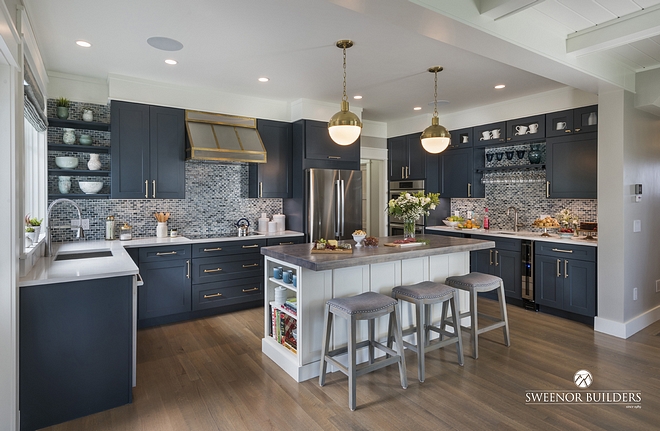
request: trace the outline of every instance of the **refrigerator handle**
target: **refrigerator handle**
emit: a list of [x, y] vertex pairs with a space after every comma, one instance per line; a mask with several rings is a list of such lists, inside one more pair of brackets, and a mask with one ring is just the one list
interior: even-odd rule
[[345, 187], [344, 180], [340, 180], [340, 185], [339, 189], [341, 194], [341, 205], [340, 214], [341, 220], [340, 229], [342, 238], [345, 234], [344, 230], [345, 228]]
[[336, 180], [335, 183], [335, 227], [335, 236], [336, 238], [340, 236], [340, 223], [341, 223], [340, 219], [341, 203], [341, 187], [340, 180]]

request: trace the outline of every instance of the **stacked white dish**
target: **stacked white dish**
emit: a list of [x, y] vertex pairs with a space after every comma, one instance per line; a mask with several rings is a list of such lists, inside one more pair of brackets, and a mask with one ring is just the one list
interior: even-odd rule
[[103, 182], [97, 182], [79, 181], [79, 186], [82, 191], [86, 194], [95, 194], [99, 192], [103, 186]]
[[59, 168], [66, 169], [75, 169], [78, 165], [79, 161], [77, 157], [68, 157], [63, 156], [59, 157], [55, 157], [55, 163]]

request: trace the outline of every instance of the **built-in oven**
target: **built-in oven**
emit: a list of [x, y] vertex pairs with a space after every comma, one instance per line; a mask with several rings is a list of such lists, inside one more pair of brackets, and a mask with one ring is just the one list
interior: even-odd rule
[[[420, 192], [425, 193], [425, 180], [402, 180], [400, 181], [391, 181], [389, 184], [389, 199], [396, 199], [404, 193], [408, 193], [412, 194]], [[390, 215], [388, 219], [389, 229], [389, 236], [403, 235], [403, 220], [399, 218]], [[424, 227], [424, 217], [422, 217], [416, 221], [415, 232], [420, 234], [423, 233]]]
[[538, 310], [537, 304], [535, 303], [534, 288], [534, 242], [529, 240], [523, 240], [521, 249], [522, 265], [521, 264], [522, 272], [522, 294], [523, 304], [526, 309]]

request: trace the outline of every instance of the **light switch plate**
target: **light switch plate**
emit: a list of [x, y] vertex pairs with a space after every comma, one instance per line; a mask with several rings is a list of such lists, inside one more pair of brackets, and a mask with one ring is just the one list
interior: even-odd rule
[[633, 232], [641, 232], [641, 220], [634, 220], [633, 225]]
[[635, 202], [641, 202], [642, 198], [642, 195], [635, 195]]
[[633, 290], [633, 300], [637, 300], [638, 298], [638, 289], [635, 287]]

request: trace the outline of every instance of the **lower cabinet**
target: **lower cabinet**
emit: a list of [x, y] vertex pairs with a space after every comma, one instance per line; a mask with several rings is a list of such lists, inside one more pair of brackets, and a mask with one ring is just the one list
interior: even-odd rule
[[190, 259], [177, 259], [165, 261], [141, 263], [139, 266], [144, 285], [138, 289], [138, 320], [141, 320], [189, 311], [191, 307], [191, 294]]
[[503, 279], [506, 297], [522, 300], [522, 294], [521, 241], [516, 239], [496, 239], [490, 236], [471, 235], [473, 239], [490, 240], [494, 240], [496, 244], [495, 249], [482, 250], [471, 252], [471, 271], [484, 273], [497, 276]]
[[588, 246], [577, 246], [544, 242], [535, 242], [535, 273], [536, 301], [539, 305], [589, 317], [594, 317], [596, 313], [596, 248]]

